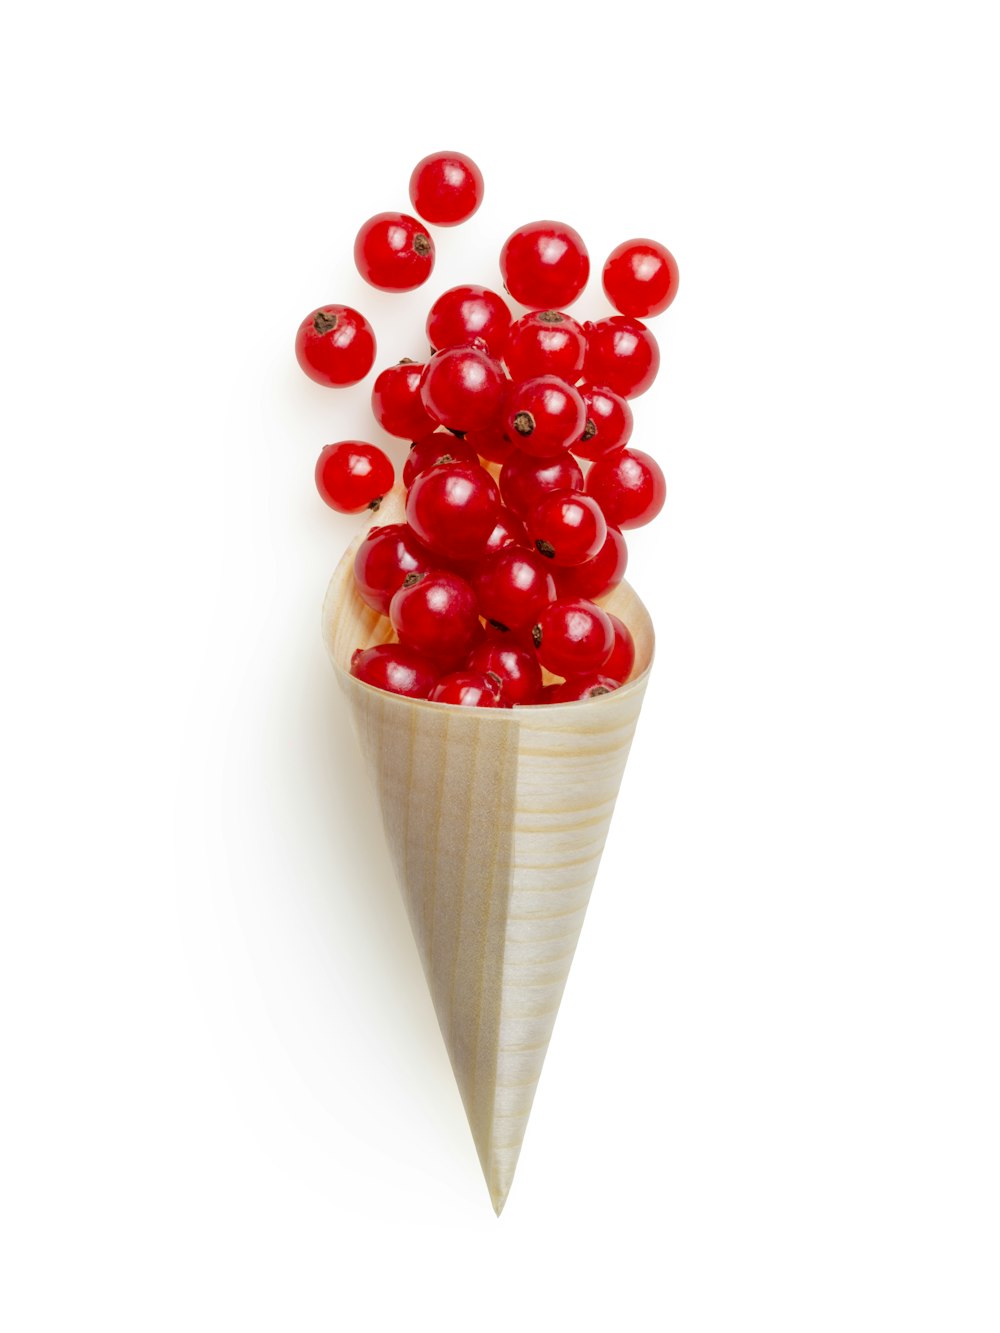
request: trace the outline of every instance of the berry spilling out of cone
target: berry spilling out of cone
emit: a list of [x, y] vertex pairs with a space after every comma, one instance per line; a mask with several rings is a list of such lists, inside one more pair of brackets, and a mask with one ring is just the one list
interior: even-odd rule
[[[425, 363], [407, 359], [378, 373], [371, 395], [373, 417], [387, 434], [412, 441], [402, 471], [406, 521], [373, 527], [357, 548], [353, 574], [360, 599], [390, 621], [395, 641], [357, 647], [350, 673], [372, 687], [411, 698], [485, 708], [576, 702], [614, 691], [629, 679], [635, 656], [632, 633], [598, 603], [621, 583], [628, 559], [623, 531], [644, 525], [660, 514], [667, 493], [663, 473], [653, 456], [631, 446], [633, 416], [629, 401], [648, 390], [657, 375], [660, 357], [655, 335], [639, 320], [663, 313], [677, 293], [678, 266], [665, 246], [645, 238], [626, 241], [614, 248], [602, 271], [603, 288], [617, 314], [582, 324], [564, 310], [582, 295], [590, 274], [589, 253], [577, 230], [547, 219], [520, 226], [505, 240], [498, 259], [505, 291], [528, 310], [516, 319], [503, 295], [475, 284], [456, 286], [434, 300], [425, 322], [431, 353]], [[449, 228], [468, 219], [482, 203], [483, 178], [476, 164], [463, 154], [437, 152], [419, 162], [410, 180], [410, 200], [418, 215], [378, 213], [359, 229], [354, 258], [362, 278], [384, 292], [413, 290], [431, 277], [436, 251], [426, 223]], [[299, 327], [295, 352], [305, 374], [331, 388], [360, 382], [373, 369], [378, 344], [368, 319], [349, 306], [330, 304], [311, 312]], [[379, 446], [352, 439], [324, 447], [315, 471], [322, 500], [340, 512], [376, 511], [395, 480], [394, 464]]]

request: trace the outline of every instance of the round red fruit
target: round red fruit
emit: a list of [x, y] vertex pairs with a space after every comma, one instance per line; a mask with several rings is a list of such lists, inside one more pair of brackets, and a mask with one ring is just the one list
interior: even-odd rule
[[358, 649], [352, 654], [350, 670], [351, 675], [373, 687], [412, 698], [427, 699], [440, 674], [434, 663], [424, 655], [400, 643], [380, 645], [366, 649]]
[[425, 408], [432, 418], [449, 429], [465, 432], [488, 428], [498, 418], [504, 402], [506, 381], [499, 364], [483, 352], [473, 347], [456, 347], [439, 352], [427, 363], [421, 383], [421, 396]]
[[478, 645], [469, 655], [466, 665], [468, 669], [482, 672], [499, 680], [499, 698], [501, 706], [509, 707], [539, 703], [542, 686], [542, 673], [533, 649], [513, 644], [508, 645], [493, 639]]
[[428, 571], [434, 564], [432, 555], [418, 540], [407, 524], [398, 523], [373, 527], [357, 547], [354, 563], [354, 576], [359, 595], [366, 604], [383, 615], [388, 615], [390, 600], [408, 574]]
[[484, 183], [481, 171], [471, 158], [459, 152], [436, 152], [422, 159], [413, 170], [409, 184], [409, 194], [412, 205], [418, 214], [428, 222], [444, 227], [460, 224], [473, 215], [483, 201]]
[[614, 643], [613, 627], [608, 614], [587, 599], [561, 599], [547, 606], [532, 631], [539, 661], [544, 668], [561, 677], [574, 677], [600, 670], [610, 654]]
[[544, 494], [527, 518], [526, 525], [529, 535], [540, 554], [559, 566], [577, 566], [594, 559], [602, 549], [607, 536], [606, 520], [597, 502], [589, 496], [573, 490], [555, 490]]
[[582, 373], [586, 351], [586, 336], [581, 325], [569, 315], [557, 310], [531, 311], [510, 326], [504, 358], [512, 378], [517, 382], [545, 375], [554, 375], [574, 385]]
[[609, 389], [586, 384], [579, 387], [579, 391], [584, 402], [586, 418], [584, 430], [579, 440], [571, 446], [575, 455], [593, 461], [626, 445], [631, 436], [633, 427], [633, 414], [626, 399]]
[[376, 354], [376, 342], [373, 330], [366, 318], [349, 306], [332, 304], [314, 310], [300, 323], [295, 342], [295, 351], [298, 362], [303, 371], [318, 384], [337, 387], [351, 385], [363, 379], [372, 368]]
[[564, 451], [548, 459], [541, 459], [517, 449], [510, 453], [500, 472], [499, 484], [504, 503], [519, 517], [524, 518], [535, 507], [546, 492], [556, 490], [584, 491], [583, 469], [571, 453]]
[[570, 678], [553, 686], [545, 702], [552, 703], [563, 703], [587, 700], [601, 696], [620, 688], [622, 682], [604, 672], [596, 673]]
[[432, 305], [426, 320], [426, 333], [432, 348], [436, 350], [470, 345], [481, 339], [490, 355], [498, 358], [503, 353], [511, 323], [510, 310], [502, 297], [486, 288], [474, 285], [463, 285], [445, 291]]
[[635, 239], [621, 243], [612, 251], [603, 269], [602, 280], [605, 292], [611, 302], [621, 314], [644, 318], [658, 315], [667, 309], [676, 295], [679, 281], [678, 265], [671, 252], [660, 243], [647, 239]]
[[575, 388], [554, 376], [543, 376], [513, 386], [507, 395], [505, 407], [505, 425], [508, 436], [523, 451], [542, 458], [552, 457], [579, 439], [584, 430], [586, 419], [583, 399]]
[[605, 386], [625, 398], [633, 398], [645, 392], [654, 381], [659, 367], [660, 357], [657, 343], [652, 333], [639, 320], [619, 314], [585, 326], [588, 340], [585, 374], [589, 382]]
[[382, 498], [393, 486], [394, 472], [391, 462], [382, 450], [369, 443], [351, 440], [328, 445], [322, 450], [315, 468], [315, 480], [320, 496], [331, 508], [344, 513], [356, 513], [366, 508], [377, 510]]
[[424, 436], [413, 443], [404, 462], [402, 477], [404, 487], [409, 489], [418, 475], [436, 463], [462, 462], [479, 466], [479, 456], [465, 440], [442, 430]]
[[481, 632], [474, 591], [466, 580], [448, 571], [435, 570], [428, 573], [409, 574], [390, 602], [390, 621], [401, 643], [424, 654], [433, 661], [450, 667], [463, 660], [475, 643]]
[[666, 499], [666, 483], [661, 469], [653, 458], [639, 450], [625, 449], [598, 459], [591, 468], [587, 478], [586, 491], [598, 502], [609, 524], [625, 529], [640, 527], [652, 521], [662, 509]]
[[527, 306], [542, 309], [558, 309], [572, 304], [584, 290], [589, 276], [590, 264], [588, 252], [581, 237], [572, 227], [560, 222], [545, 220], [525, 224], [515, 230], [503, 245], [500, 256], [500, 269], [507, 290], [514, 299]]
[[435, 464], [415, 476], [406, 501], [406, 518], [417, 536], [432, 552], [455, 560], [472, 559], [482, 556], [494, 529], [501, 509], [500, 492], [491, 475], [479, 465], [455, 462]]
[[499, 696], [499, 683], [480, 671], [459, 670], [446, 674], [440, 678], [429, 696], [431, 702], [436, 702], [469, 707], [483, 707], [496, 708], [501, 706]]
[[592, 600], [607, 594], [621, 583], [627, 566], [628, 556], [625, 538], [619, 529], [609, 525], [604, 544], [596, 556], [587, 562], [571, 567], [555, 567], [554, 572], [560, 597], [582, 597]]
[[364, 223], [357, 234], [354, 250], [355, 263], [360, 274], [369, 284], [383, 291], [395, 292], [412, 290], [424, 283], [430, 275], [434, 266], [435, 254], [434, 246], [422, 223], [409, 215], [396, 212], [385, 212], [374, 216]]
[[503, 434], [499, 424], [485, 429], [466, 432], [464, 437], [467, 444], [476, 451], [477, 455], [491, 462], [502, 464], [511, 454], [513, 447]]
[[634, 639], [627, 625], [618, 617], [609, 613], [615, 636], [615, 640], [612, 651], [602, 669], [605, 674], [621, 682], [628, 681], [635, 663], [636, 651]]
[[516, 629], [536, 623], [543, 609], [556, 598], [556, 583], [543, 558], [528, 549], [511, 545], [492, 555], [477, 565], [471, 579], [481, 615], [497, 628]]
[[426, 412], [420, 394], [420, 384], [424, 368], [423, 364], [406, 359], [381, 371], [374, 382], [371, 398], [372, 411], [379, 424], [387, 433], [402, 439], [415, 440], [432, 431], [435, 425]]

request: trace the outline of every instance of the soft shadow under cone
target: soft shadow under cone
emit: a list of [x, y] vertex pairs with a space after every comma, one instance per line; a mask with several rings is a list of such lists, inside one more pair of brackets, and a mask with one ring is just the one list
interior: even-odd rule
[[[510, 1188], [534, 1094], [601, 856], [646, 685], [654, 643], [648, 612], [625, 583], [601, 603], [629, 624], [637, 644], [635, 676], [619, 690], [585, 702], [503, 710], [464, 708], [406, 699], [365, 686], [348, 674], [353, 650], [392, 638], [389, 621], [367, 608], [354, 591], [353, 556], [362, 534], [345, 555], [333, 576], [323, 610], [324, 634], [378, 798], [390, 850], [441, 1027], [494, 1207], [499, 1215]], [[401, 497], [393, 492], [376, 517], [379, 524], [402, 521]]]

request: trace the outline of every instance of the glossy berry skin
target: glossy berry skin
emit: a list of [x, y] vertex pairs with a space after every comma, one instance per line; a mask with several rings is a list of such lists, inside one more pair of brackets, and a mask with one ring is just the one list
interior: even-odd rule
[[456, 560], [477, 558], [484, 554], [487, 543], [493, 533], [501, 508], [500, 492], [491, 475], [481, 465], [455, 462], [435, 464], [420, 473], [415, 478], [406, 499], [406, 518], [420, 541], [434, 553]]
[[463, 661], [482, 633], [473, 589], [465, 579], [449, 571], [435, 570], [428, 573], [410, 575], [391, 599], [389, 617], [401, 643], [450, 668]]
[[449, 429], [465, 432], [488, 428], [498, 419], [505, 398], [506, 380], [498, 363], [479, 349], [468, 347], [457, 347], [439, 352], [427, 363], [421, 383], [421, 395], [424, 406], [431, 418]]
[[542, 686], [542, 673], [533, 649], [492, 639], [481, 644], [472, 650], [466, 662], [466, 668], [499, 678], [499, 700], [502, 707], [523, 706], [539, 702]]
[[421, 544], [407, 524], [399, 523], [373, 527], [357, 547], [354, 563], [354, 576], [358, 593], [366, 604], [383, 615], [387, 615], [391, 599], [409, 573], [429, 571], [434, 565], [434, 559], [429, 551]]
[[366, 508], [376, 510], [384, 494], [393, 487], [394, 471], [391, 462], [382, 450], [369, 443], [351, 440], [328, 445], [322, 450], [315, 467], [315, 481], [320, 495], [326, 504], [339, 512], [356, 513]]
[[390, 292], [408, 291], [417, 288], [428, 279], [434, 267], [435, 255], [434, 245], [423, 224], [412, 216], [395, 212], [385, 212], [372, 217], [363, 224], [356, 237], [354, 251], [355, 263], [362, 278], [377, 289]]
[[578, 388], [584, 403], [586, 418], [584, 430], [580, 439], [570, 447], [576, 456], [592, 461], [625, 446], [631, 437], [633, 426], [633, 414], [626, 399], [606, 387], [584, 384]]
[[373, 414], [384, 431], [398, 438], [414, 440], [434, 430], [435, 424], [426, 413], [420, 395], [420, 386], [424, 365], [407, 359], [381, 371], [376, 378], [372, 389], [371, 402]]
[[574, 385], [582, 373], [586, 351], [586, 335], [581, 325], [569, 315], [557, 310], [531, 311], [510, 326], [503, 358], [514, 381], [521, 381], [547, 375], [554, 375]]
[[543, 558], [529, 549], [511, 545], [492, 555], [478, 564], [471, 577], [481, 615], [493, 625], [507, 629], [517, 629], [535, 624], [544, 608], [556, 598], [556, 583]]
[[404, 462], [402, 477], [404, 487], [410, 488], [417, 475], [439, 462], [462, 462], [479, 466], [479, 455], [464, 440], [444, 431], [435, 431], [413, 442]]
[[459, 346], [472, 345], [477, 339], [482, 340], [487, 351], [495, 358], [503, 355], [511, 323], [511, 312], [502, 297], [486, 288], [474, 285], [463, 285], [446, 290], [432, 305], [426, 320], [426, 333], [432, 348], [438, 350]]
[[656, 517], [664, 506], [666, 495], [666, 483], [662, 471], [654, 459], [640, 450], [625, 449], [599, 459], [593, 464], [587, 477], [586, 490], [599, 504], [609, 524], [625, 529], [643, 526]]
[[573, 490], [554, 490], [545, 494], [527, 517], [526, 526], [532, 542], [541, 555], [557, 566], [573, 566], [582, 564], [596, 557], [604, 545], [607, 535], [607, 524], [599, 505], [589, 496]]
[[457, 225], [471, 217], [481, 204], [484, 193], [484, 183], [482, 173], [474, 161], [466, 155], [458, 152], [435, 152], [422, 159], [413, 170], [409, 184], [409, 196], [413, 207], [420, 217], [435, 225], [445, 227]]
[[467, 444], [476, 451], [479, 456], [489, 461], [502, 464], [510, 455], [514, 447], [503, 434], [500, 425], [495, 425], [485, 429], [467, 432], [464, 437]]
[[617, 315], [585, 326], [588, 340], [585, 374], [588, 382], [605, 386], [627, 399], [637, 397], [648, 389], [655, 379], [661, 361], [658, 346], [653, 334], [638, 320], [627, 316]]
[[496, 708], [501, 706], [499, 695], [499, 685], [481, 672], [467, 669], [452, 672], [442, 676], [434, 687], [429, 697], [431, 701], [469, 707], [485, 707]]
[[514, 231], [504, 243], [500, 256], [500, 269], [507, 290], [514, 299], [524, 305], [539, 309], [560, 309], [573, 303], [585, 289], [590, 270], [589, 255], [581, 237], [572, 227], [560, 222], [544, 220], [525, 224]]
[[512, 511], [502, 504], [494, 528], [487, 542], [485, 555], [491, 555], [509, 546], [516, 545], [524, 547], [529, 546], [529, 539], [523, 523]]
[[439, 670], [429, 658], [411, 648], [397, 643], [380, 645], [366, 649], [358, 649], [352, 654], [350, 670], [352, 676], [376, 688], [413, 698], [426, 699], [438, 680]]
[[670, 251], [660, 243], [647, 239], [634, 239], [622, 243], [614, 249], [604, 265], [602, 281], [605, 292], [614, 307], [623, 314], [643, 318], [655, 316], [666, 310], [672, 302], [678, 289], [679, 275], [677, 263]]
[[295, 352], [300, 368], [316, 383], [326, 386], [339, 387], [351, 385], [363, 379], [373, 367], [376, 354], [376, 340], [372, 327], [362, 314], [348, 306], [333, 304], [314, 309], [300, 324], [295, 341]]
[[586, 419], [583, 399], [575, 388], [554, 376], [543, 376], [513, 386], [507, 393], [504, 411], [505, 430], [508, 436], [524, 452], [543, 458], [552, 457], [579, 439], [585, 427]]
[[599, 697], [620, 688], [622, 682], [613, 677], [608, 672], [602, 671], [568, 679], [551, 687], [546, 699], [548, 703], [566, 703], [586, 700]]
[[611, 653], [601, 669], [605, 674], [621, 682], [628, 681], [635, 663], [636, 651], [634, 639], [627, 625], [618, 617], [609, 613], [615, 636], [615, 641]]
[[548, 459], [540, 459], [516, 449], [511, 453], [501, 469], [499, 484], [504, 503], [519, 517], [524, 518], [535, 507], [546, 492], [554, 490], [584, 490], [583, 470], [571, 453], [564, 451]]
[[613, 626], [606, 612], [587, 599], [561, 599], [547, 606], [533, 630], [539, 664], [556, 675], [569, 678], [600, 670], [610, 654], [614, 644]]
[[587, 562], [571, 567], [555, 567], [553, 571], [560, 597], [581, 597], [593, 600], [607, 594], [620, 584], [627, 568], [628, 554], [625, 538], [619, 529], [608, 525], [605, 542], [596, 556]]

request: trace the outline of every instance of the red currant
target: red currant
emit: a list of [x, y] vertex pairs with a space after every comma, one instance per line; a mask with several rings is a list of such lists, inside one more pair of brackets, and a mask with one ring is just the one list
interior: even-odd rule
[[437, 702], [470, 707], [486, 707], [495, 708], [501, 706], [499, 695], [500, 685], [498, 678], [492, 679], [483, 672], [472, 670], [457, 670], [442, 676], [434, 687], [429, 697], [432, 702]]
[[421, 385], [421, 396], [426, 409], [433, 419], [450, 429], [465, 432], [489, 427], [498, 416], [504, 402], [506, 382], [499, 364], [484, 353], [472, 347], [456, 347], [439, 352], [427, 363]]
[[514, 386], [507, 394], [504, 412], [506, 432], [522, 451], [543, 458], [552, 457], [579, 439], [585, 428], [586, 418], [583, 400], [575, 388], [554, 376], [543, 376]]
[[467, 668], [499, 679], [499, 697], [501, 706], [508, 707], [539, 703], [542, 686], [542, 674], [534, 650], [515, 644], [508, 644], [492, 639], [478, 645], [470, 654], [466, 663]]
[[634, 639], [627, 625], [618, 617], [609, 613], [614, 632], [615, 640], [611, 653], [601, 669], [605, 674], [621, 682], [627, 681], [632, 673], [636, 656], [636, 649]]
[[526, 519], [527, 530], [537, 550], [545, 557], [560, 566], [580, 565], [595, 558], [601, 550], [607, 537], [607, 523], [598, 503], [589, 496], [573, 490], [554, 490], [544, 494]]
[[328, 445], [322, 450], [316, 465], [315, 480], [320, 496], [331, 508], [344, 513], [357, 513], [366, 507], [376, 511], [382, 498], [394, 483], [394, 472], [391, 462], [382, 450], [371, 444], [354, 440]]
[[440, 676], [438, 669], [430, 659], [411, 648], [395, 642], [357, 650], [352, 654], [350, 670], [351, 675], [376, 688], [413, 698], [426, 699]]
[[623, 397], [633, 398], [646, 391], [654, 381], [660, 362], [659, 348], [653, 335], [639, 320], [619, 314], [585, 326], [588, 340], [585, 374], [589, 382], [606, 386]]
[[511, 454], [513, 447], [510, 441], [506, 439], [498, 425], [481, 430], [472, 431], [465, 433], [465, 441], [471, 448], [475, 449], [478, 455], [490, 462], [503, 463]]
[[457, 225], [472, 216], [481, 204], [484, 192], [484, 181], [480, 170], [474, 161], [464, 154], [456, 152], [436, 152], [422, 159], [413, 170], [409, 184], [409, 194], [412, 205], [418, 214], [428, 222], [443, 227]]
[[546, 375], [554, 375], [574, 385], [582, 373], [586, 350], [586, 336], [581, 325], [569, 315], [557, 310], [531, 311], [511, 325], [504, 354], [504, 360], [513, 379], [519, 381]]
[[603, 287], [610, 301], [622, 314], [644, 318], [658, 315], [667, 309], [676, 295], [679, 279], [677, 263], [670, 251], [658, 242], [646, 239], [635, 239], [622, 243], [614, 249], [605, 264], [602, 276]]
[[580, 235], [571, 227], [563, 223], [546, 220], [525, 224], [513, 232], [503, 245], [500, 256], [500, 267], [506, 289], [514, 299], [527, 306], [541, 309], [560, 308], [570, 305], [584, 290], [589, 276], [590, 264], [588, 252]]
[[521, 520], [507, 507], [501, 506], [495, 526], [486, 546], [486, 555], [491, 555], [509, 546], [515, 545], [526, 547], [530, 544], [527, 532]]
[[295, 342], [295, 352], [300, 367], [315, 382], [325, 386], [346, 386], [359, 382], [371, 370], [376, 354], [376, 340], [371, 325], [357, 310], [347, 306], [332, 304], [314, 310], [300, 323]]
[[366, 605], [387, 616], [391, 599], [409, 573], [428, 571], [434, 564], [433, 557], [419, 541], [406, 523], [397, 523], [372, 528], [358, 546], [354, 563], [354, 577], [359, 594]]
[[482, 340], [487, 351], [496, 358], [503, 353], [511, 323], [511, 315], [508, 307], [501, 296], [481, 286], [463, 285], [447, 290], [433, 304], [426, 319], [426, 333], [432, 348], [436, 350], [473, 344], [477, 340]]
[[425, 282], [434, 268], [435, 252], [433, 242], [420, 221], [404, 213], [385, 212], [374, 216], [364, 223], [357, 234], [354, 250], [355, 263], [360, 274], [369, 284], [383, 291], [395, 292], [412, 290]]
[[400, 438], [414, 440], [432, 431], [436, 425], [425, 412], [420, 394], [420, 383], [425, 365], [406, 359], [381, 371], [374, 383], [371, 396], [372, 411], [379, 424], [387, 433]]
[[614, 630], [607, 613], [587, 599], [560, 599], [546, 607], [532, 631], [539, 661], [544, 668], [559, 676], [568, 677], [583, 675], [601, 669], [610, 654], [614, 644]]
[[513, 450], [500, 471], [499, 484], [504, 503], [518, 516], [524, 518], [534, 508], [545, 493], [554, 490], [584, 490], [583, 470], [571, 453], [564, 451], [549, 459], [540, 459], [519, 450]]
[[501, 507], [500, 493], [491, 475], [481, 465], [455, 462], [435, 464], [415, 476], [406, 501], [406, 518], [417, 536], [431, 551], [453, 559], [473, 559], [482, 555], [494, 530]]
[[480, 614], [493, 624], [504, 629], [515, 629], [534, 624], [545, 607], [557, 597], [555, 582], [543, 559], [530, 550], [510, 545], [479, 563], [472, 575], [472, 584], [477, 597]]
[[410, 489], [417, 475], [438, 462], [462, 462], [479, 466], [479, 457], [475, 450], [464, 440], [444, 431], [439, 431], [426, 435], [412, 444], [404, 462], [402, 480], [405, 488]]
[[480, 634], [481, 628], [473, 589], [466, 580], [449, 571], [435, 570], [425, 574], [415, 573], [408, 575], [390, 602], [390, 621], [401, 643], [446, 666], [457, 665], [471, 650]]
[[553, 571], [560, 597], [582, 597], [592, 600], [607, 594], [621, 583], [627, 566], [628, 554], [624, 536], [618, 528], [608, 526], [606, 540], [597, 555], [585, 563], [570, 567], [555, 567]]
[[609, 389], [586, 384], [580, 386], [579, 391], [584, 402], [586, 417], [585, 428], [579, 440], [571, 446], [575, 455], [592, 461], [625, 446], [631, 437], [633, 426], [633, 414], [626, 399]]
[[586, 492], [597, 500], [609, 524], [625, 529], [643, 526], [656, 517], [663, 507], [666, 496], [666, 483], [661, 469], [654, 459], [642, 451], [624, 449], [599, 459], [593, 464], [587, 477]]
[[545, 701], [551, 703], [563, 703], [587, 700], [609, 693], [619, 688], [622, 682], [604, 672], [594, 673], [568, 679], [549, 687], [550, 691]]

